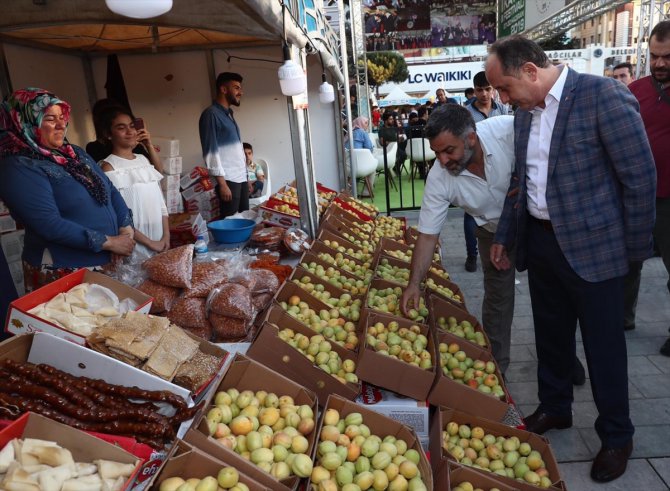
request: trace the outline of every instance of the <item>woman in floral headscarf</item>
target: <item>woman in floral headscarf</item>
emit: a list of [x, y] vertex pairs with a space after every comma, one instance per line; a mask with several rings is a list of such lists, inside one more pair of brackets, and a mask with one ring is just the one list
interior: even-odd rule
[[25, 241], [23, 255], [26, 290], [30, 291], [81, 267], [104, 266], [111, 262], [114, 255], [126, 256], [131, 254], [134, 247], [133, 231], [130, 213], [120, 194], [95, 162], [81, 149], [68, 143], [65, 134], [70, 116], [70, 105], [44, 89], [28, 88], [15, 91], [0, 107], [0, 197], [10, 209], [13, 217], [25, 226]]

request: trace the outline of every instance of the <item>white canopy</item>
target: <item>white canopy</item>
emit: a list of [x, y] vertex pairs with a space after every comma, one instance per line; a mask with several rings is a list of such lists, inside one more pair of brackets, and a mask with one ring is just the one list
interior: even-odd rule
[[413, 105], [417, 103], [424, 103], [429, 99], [425, 98], [421, 98], [413, 97], [409, 95], [401, 89], [399, 85], [395, 85], [392, 89], [390, 93], [386, 95], [383, 99], [379, 101], [379, 106], [383, 107], [405, 105]]

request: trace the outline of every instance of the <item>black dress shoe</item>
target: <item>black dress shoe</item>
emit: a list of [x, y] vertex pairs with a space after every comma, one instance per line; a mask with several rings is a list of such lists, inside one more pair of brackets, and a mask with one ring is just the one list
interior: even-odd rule
[[557, 416], [542, 412], [538, 409], [531, 415], [525, 418], [524, 419], [526, 426], [526, 430], [538, 434], [542, 434], [551, 429], [564, 429], [572, 427], [572, 416]]
[[603, 483], [611, 481], [621, 476], [626, 470], [628, 460], [634, 447], [631, 440], [623, 447], [612, 448], [603, 446], [593, 461], [591, 472], [591, 477], [594, 481]]
[[572, 383], [577, 386], [581, 386], [585, 384], [586, 376], [584, 367], [578, 357], [575, 357], [575, 361], [572, 378]]
[[467, 256], [467, 258], [465, 264], [465, 270], [469, 272], [475, 272], [477, 269], [477, 256]]
[[670, 357], [670, 336], [661, 347], [660, 350], [660, 352], [662, 355]]

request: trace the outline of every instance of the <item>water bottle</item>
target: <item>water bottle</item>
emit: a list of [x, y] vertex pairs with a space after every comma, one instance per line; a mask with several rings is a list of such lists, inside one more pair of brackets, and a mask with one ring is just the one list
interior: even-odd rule
[[203, 257], [208, 253], [208, 246], [204, 239], [204, 235], [198, 235], [196, 241], [194, 245], [194, 249], [196, 258]]

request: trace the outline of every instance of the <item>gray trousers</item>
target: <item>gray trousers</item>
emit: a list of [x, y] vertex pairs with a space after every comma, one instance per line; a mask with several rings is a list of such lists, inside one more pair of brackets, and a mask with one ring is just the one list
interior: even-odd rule
[[482, 306], [482, 324], [491, 342], [492, 353], [498, 364], [503, 375], [510, 364], [511, 327], [513, 321], [515, 290], [515, 248], [506, 251], [513, 267], [505, 271], [499, 271], [490, 262], [490, 250], [494, 237], [494, 233], [488, 231], [481, 227], [477, 227], [475, 234], [478, 240], [479, 252], [484, 278], [484, 296]]

